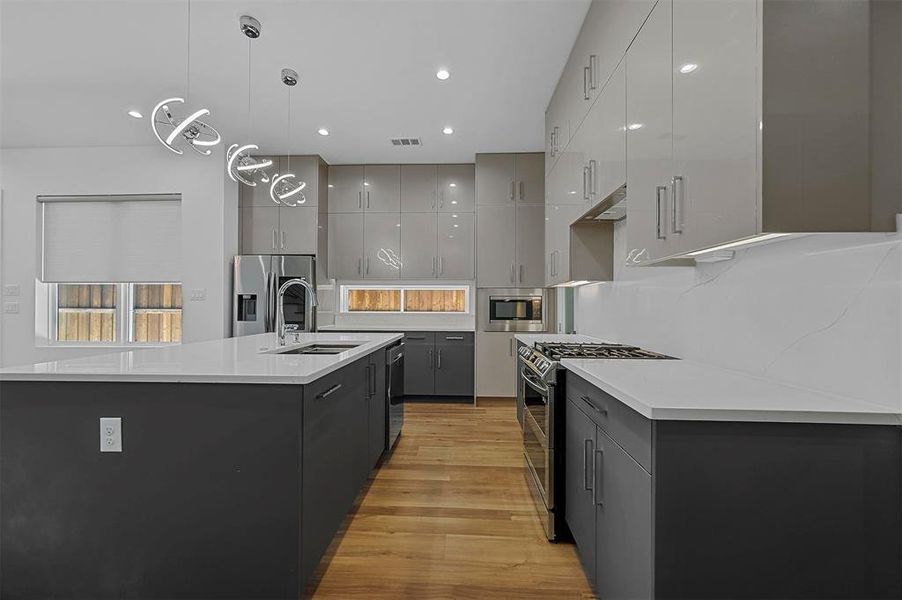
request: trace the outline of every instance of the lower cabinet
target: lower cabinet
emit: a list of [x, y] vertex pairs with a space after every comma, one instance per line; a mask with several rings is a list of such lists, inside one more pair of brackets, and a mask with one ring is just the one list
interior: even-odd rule
[[470, 332], [410, 332], [405, 335], [405, 396], [466, 397], [472, 397], [474, 393], [475, 378], [474, 369], [474, 334]]
[[517, 376], [516, 369], [517, 357], [513, 332], [477, 332], [476, 355], [476, 395], [482, 397], [515, 397], [517, 393]]
[[387, 430], [386, 426], [388, 415], [386, 393], [386, 374], [385, 351], [379, 351], [370, 355], [366, 366], [367, 376], [367, 391], [369, 410], [368, 464], [370, 468], [375, 467], [385, 450]]

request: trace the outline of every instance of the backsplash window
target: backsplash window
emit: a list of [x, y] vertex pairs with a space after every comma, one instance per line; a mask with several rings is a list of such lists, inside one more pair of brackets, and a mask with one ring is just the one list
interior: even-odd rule
[[453, 313], [464, 314], [469, 312], [469, 286], [412, 286], [408, 287], [396, 286], [342, 286], [341, 312], [346, 313]]
[[58, 284], [56, 292], [57, 307], [56, 314], [56, 340], [63, 342], [117, 342], [117, 325], [116, 318], [118, 295], [117, 284]]

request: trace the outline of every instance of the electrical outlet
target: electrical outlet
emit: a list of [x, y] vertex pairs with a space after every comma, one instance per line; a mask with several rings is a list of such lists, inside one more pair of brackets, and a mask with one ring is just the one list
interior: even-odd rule
[[196, 288], [192, 290], [190, 297], [190, 301], [204, 301], [206, 298], [206, 290], [203, 288]]
[[121, 417], [100, 417], [100, 452], [122, 452], [122, 428]]
[[19, 314], [19, 303], [15, 301], [3, 302], [3, 312], [6, 314]]
[[3, 296], [20, 296], [20, 289], [18, 284], [7, 284], [3, 286]]

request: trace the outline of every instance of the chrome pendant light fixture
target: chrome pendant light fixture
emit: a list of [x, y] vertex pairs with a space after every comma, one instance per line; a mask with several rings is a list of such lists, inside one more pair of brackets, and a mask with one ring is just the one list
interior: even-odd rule
[[[153, 133], [159, 142], [169, 150], [176, 154], [183, 155], [183, 150], [176, 145], [183, 141], [188, 144], [189, 148], [202, 155], [210, 155], [213, 147], [220, 143], [221, 137], [218, 131], [200, 118], [210, 116], [210, 111], [205, 108], [197, 109], [184, 118], [175, 115], [173, 109], [177, 105], [186, 105], [186, 98], [172, 97], [163, 100], [156, 104], [150, 116], [150, 122]], [[187, 1], [186, 97], [190, 99], [190, 48], [191, 26], [191, 2]]]
[[[270, 177], [266, 169], [274, 164], [272, 160], [259, 158], [254, 155], [254, 151], [259, 150], [258, 145], [251, 143], [244, 144], [232, 144], [228, 149], [226, 155], [226, 171], [231, 180], [250, 186], [256, 186], [258, 181], [262, 183], [269, 183]], [[253, 17], [245, 15], [240, 17], [239, 23], [242, 34], [248, 38], [248, 67], [247, 132], [250, 133], [251, 111], [251, 41], [260, 37], [262, 30], [262, 24]]]
[[277, 204], [292, 207], [305, 203], [306, 198], [302, 191], [306, 186], [306, 182], [300, 180], [291, 171], [291, 89], [298, 83], [299, 77], [297, 72], [289, 68], [284, 68], [281, 72], [281, 80], [288, 90], [288, 115], [287, 122], [288, 156], [287, 172], [282, 174], [276, 174], [273, 178], [270, 188], [270, 198]]

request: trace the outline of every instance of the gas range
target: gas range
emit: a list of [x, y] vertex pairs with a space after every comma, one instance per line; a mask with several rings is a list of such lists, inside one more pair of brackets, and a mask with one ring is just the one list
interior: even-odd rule
[[640, 348], [636, 346], [610, 343], [536, 342], [533, 348], [522, 345], [518, 351], [525, 364], [529, 365], [534, 372], [547, 381], [553, 381], [555, 371], [560, 360], [564, 358], [613, 359], [643, 359], [678, 360], [673, 357]]

